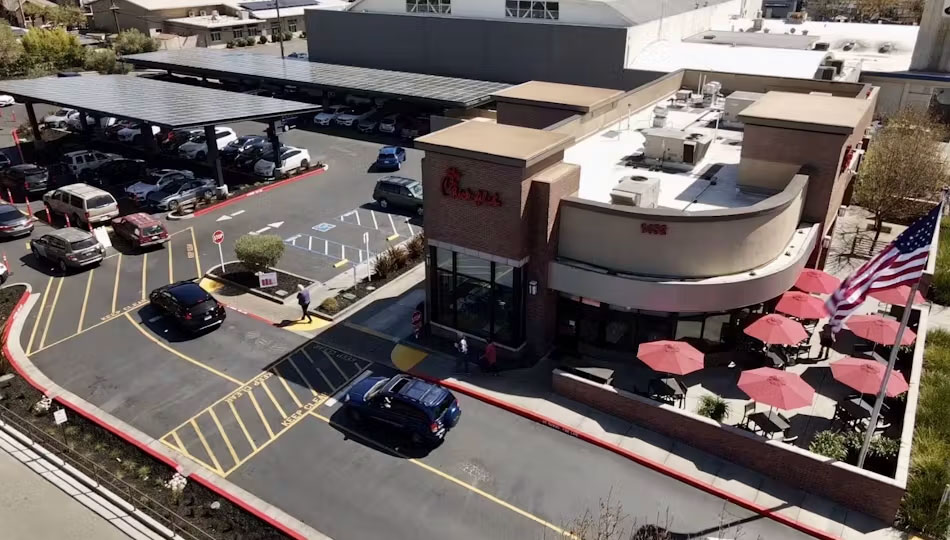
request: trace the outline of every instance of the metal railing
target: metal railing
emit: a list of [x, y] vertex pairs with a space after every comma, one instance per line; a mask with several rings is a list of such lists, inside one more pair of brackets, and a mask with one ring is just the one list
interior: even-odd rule
[[[189, 540], [216, 540], [214, 537], [191, 523], [187, 519], [117, 476], [107, 469], [89, 459], [68, 445], [4, 406], [0, 404], [0, 421], [8, 424], [50, 453], [72, 466], [94, 482], [97, 487], [103, 487], [116, 494], [124, 497], [127, 502], [182, 538]], [[121, 444], [129, 444], [122, 440]], [[114, 438], [110, 433], [109, 438]]]

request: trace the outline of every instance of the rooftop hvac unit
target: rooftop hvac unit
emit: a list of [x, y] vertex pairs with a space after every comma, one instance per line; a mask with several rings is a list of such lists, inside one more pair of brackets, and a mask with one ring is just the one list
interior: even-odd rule
[[199, 12], [199, 16], [203, 16], [201, 17], [207, 16], [207, 11], [205, 10], [200, 10]]
[[679, 101], [687, 101], [691, 95], [691, 91], [687, 89], [682, 89], [675, 92], [675, 99]]
[[188, 10], [187, 12], [187, 16], [190, 17], [195, 17], [196, 15], [196, 11], [194, 10]]
[[699, 93], [695, 93], [690, 96], [689, 106], [695, 108], [701, 108], [703, 104], [703, 98], [704, 100], [703, 94]]
[[830, 81], [834, 80], [836, 70], [834, 66], [820, 66], [816, 72], [815, 78], [821, 80], [825, 80]]
[[652, 178], [641, 176], [632, 176], [623, 178], [611, 192], [610, 195], [612, 204], [645, 208], [657, 208], [660, 187], [658, 178]]
[[652, 124], [652, 127], [662, 128], [666, 126], [667, 121], [667, 117], [663, 116], [654, 116]]
[[758, 31], [762, 30], [763, 26], [763, 19], [759, 18], [757, 18], [753, 20], [753, 24], [752, 29], [754, 31]]
[[219, 16], [219, 12], [216, 10], [212, 10], [211, 12], [211, 16], [213, 17], [217, 17]]
[[820, 51], [825, 51], [829, 50], [830, 46], [830, 44], [826, 42], [816, 42], [814, 45], [813, 50]]

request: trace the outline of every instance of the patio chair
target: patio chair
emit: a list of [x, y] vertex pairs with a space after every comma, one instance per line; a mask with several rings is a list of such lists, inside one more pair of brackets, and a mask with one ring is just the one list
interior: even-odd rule
[[790, 425], [791, 423], [788, 417], [786, 417], [783, 413], [779, 412], [776, 412], [776, 415], [782, 420], [786, 423]]
[[782, 442], [788, 444], [794, 443], [799, 438], [798, 435], [790, 436], [791, 427], [783, 432]]
[[754, 413], [756, 408], [756, 401], [750, 401], [744, 405], [743, 411], [743, 415], [742, 419], [739, 424], [741, 426], [748, 429], [748, 416]]

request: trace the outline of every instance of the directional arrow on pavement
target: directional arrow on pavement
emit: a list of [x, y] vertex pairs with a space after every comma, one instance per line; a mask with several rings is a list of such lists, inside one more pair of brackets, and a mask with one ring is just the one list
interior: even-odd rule
[[232, 219], [231, 216], [227, 215], [223, 215], [216, 220], [218, 222]]
[[284, 224], [283, 220], [278, 222], [276, 222], [268, 224], [269, 227], [274, 228], [278, 228]]

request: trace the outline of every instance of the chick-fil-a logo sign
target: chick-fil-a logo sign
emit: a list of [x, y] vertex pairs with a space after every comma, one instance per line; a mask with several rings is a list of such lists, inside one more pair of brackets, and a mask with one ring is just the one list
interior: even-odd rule
[[500, 194], [497, 192], [490, 192], [482, 189], [476, 190], [462, 187], [460, 181], [462, 174], [456, 167], [450, 167], [446, 172], [442, 180], [442, 191], [445, 196], [458, 200], [473, 202], [477, 206], [489, 206], [498, 207], [502, 205]]

